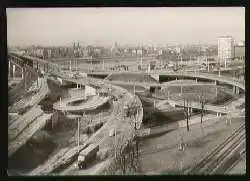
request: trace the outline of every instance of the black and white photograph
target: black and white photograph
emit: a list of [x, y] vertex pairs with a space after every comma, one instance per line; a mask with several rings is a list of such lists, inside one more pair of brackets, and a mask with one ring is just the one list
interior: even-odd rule
[[45, 176], [117, 175], [246, 175], [245, 91], [245, 7], [118, 7], [18, 8], [6, 8], [8, 79], [8, 164], [7, 173], [11, 176]]

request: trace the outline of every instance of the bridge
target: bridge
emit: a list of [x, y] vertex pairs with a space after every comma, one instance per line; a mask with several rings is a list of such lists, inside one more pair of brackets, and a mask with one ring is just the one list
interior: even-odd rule
[[11, 59], [16, 62], [20, 65], [23, 66], [24, 64], [29, 65], [29, 67], [33, 68], [37, 70], [42, 69], [46, 72], [53, 71], [58, 71], [58, 72], [63, 68], [62, 66], [55, 63], [50, 62], [45, 60], [34, 57], [29, 56], [16, 53], [17, 52], [9, 52], [8, 55], [8, 59]]
[[[126, 73], [130, 74], [137, 73], [141, 74], [143, 73], [152, 74], [166, 72], [176, 72], [171, 69], [162, 69], [150, 70], [150, 72], [143, 70], [135, 70], [137, 71], [129, 70], [126, 71], [122, 70], [112, 70], [106, 69], [108, 70], [99, 69], [101, 70], [89, 71], [91, 70], [86, 70], [85, 72], [91, 75], [108, 75], [114, 73], [112, 74], [122, 73]], [[244, 71], [244, 67], [240, 66], [238, 66], [234, 67], [220, 68], [220, 70], [217, 69], [217, 68], [207, 71], [207, 70], [203, 68], [195, 69], [192, 68], [186, 69], [183, 71], [190, 72], [220, 72], [237, 71]]]
[[[223, 106], [218, 106], [210, 105], [206, 104], [205, 106], [204, 104], [204, 110], [212, 112], [219, 113], [228, 114], [230, 111], [227, 107]], [[167, 102], [171, 105], [175, 107], [184, 107], [184, 102], [182, 101], [178, 101], [168, 100]], [[201, 104], [198, 102], [193, 101], [189, 103], [191, 108], [194, 109], [202, 110], [201, 109]], [[191, 109], [190, 111], [192, 111]]]
[[[212, 80], [216, 84], [218, 83], [216, 82], [224, 83], [230, 85], [232, 85], [234, 93], [239, 94], [240, 90], [245, 91], [244, 81], [240, 81], [237, 79], [235, 79], [228, 77], [220, 75], [219, 76], [214, 74], [205, 73], [197, 71], [191, 72], [168, 72], [160, 70], [156, 71], [152, 71], [151, 70], [150, 75], [158, 77], [163, 76], [168, 76], [178, 78], [188, 78], [197, 80], [198, 79]], [[136, 86], [136, 85], [144, 87], [160, 87], [163, 85], [159, 84], [155, 83], [155, 84], [150, 83], [138, 82], [130, 82], [114, 81], [110, 82], [106, 80], [104, 80], [105, 83], [109, 83], [121, 85], [132, 85]], [[54, 64], [49, 62], [49, 63], [44, 60], [41, 60], [37, 58], [34, 58], [35, 61], [39, 61], [47, 63], [50, 65], [54, 66]], [[33, 61], [33, 57], [29, 57], [25, 56], [26, 60]], [[59, 74], [59, 71], [54, 71], [53, 67], [52, 70], [46, 69], [49, 71], [53, 71], [51, 72]], [[133, 73], [138, 74], [142, 73], [140, 72], [133, 72]], [[58, 76], [65, 77], [65, 75], [58, 74], [60, 75]], [[125, 72], [127, 73], [131, 73], [132, 72]], [[58, 68], [58, 65], [55, 66]], [[113, 73], [111, 74], [115, 74], [117, 73]]]

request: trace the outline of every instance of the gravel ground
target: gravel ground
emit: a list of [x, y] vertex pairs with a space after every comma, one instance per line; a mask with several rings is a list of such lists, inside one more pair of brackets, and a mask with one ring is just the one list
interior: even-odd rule
[[239, 161], [240, 162], [236, 164], [228, 173], [229, 174], [246, 174], [246, 155]]

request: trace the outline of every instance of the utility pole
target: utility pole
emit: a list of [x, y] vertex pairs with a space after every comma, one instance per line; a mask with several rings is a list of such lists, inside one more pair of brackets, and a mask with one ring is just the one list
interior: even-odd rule
[[116, 158], [117, 146], [116, 141], [117, 143], [116, 138], [116, 126], [114, 130], [115, 131], [114, 135], [115, 133], [115, 160]]
[[141, 55], [141, 68], [142, 66], [142, 53]]
[[26, 77], [27, 79], [26, 74], [26, 65], [24, 65], [24, 74], [25, 72], [24, 79], [24, 88], [26, 91]]
[[53, 129], [53, 117], [52, 115], [51, 122], [51, 129]]
[[136, 115], [134, 119], [135, 121], [135, 132], [136, 144], [137, 158], [138, 160], [139, 156], [139, 152], [138, 154], [139, 150], [139, 144], [138, 146], [139, 142], [138, 144], [137, 131], [137, 124], [136, 119], [138, 116], [138, 106], [136, 106]]
[[39, 88], [39, 77], [37, 75], [37, 88]]
[[218, 68], [219, 76], [220, 78], [220, 57], [218, 57], [218, 66], [217, 64]]
[[75, 69], [77, 72], [77, 59], [75, 59]]
[[183, 92], [183, 82], [181, 82], [181, 96]]
[[9, 60], [8, 65], [8, 71], [9, 79], [11, 76], [11, 68], [10, 67], [11, 65]]
[[181, 61], [181, 65], [183, 65], [182, 55], [180, 55]]
[[22, 73], [22, 80], [24, 77], [24, 68], [21, 69]]
[[13, 70], [12, 68], [13, 72], [13, 79], [15, 79], [15, 65], [13, 65]]
[[80, 118], [76, 117], [78, 118], [76, 118], [78, 122], [78, 153], [80, 150]]

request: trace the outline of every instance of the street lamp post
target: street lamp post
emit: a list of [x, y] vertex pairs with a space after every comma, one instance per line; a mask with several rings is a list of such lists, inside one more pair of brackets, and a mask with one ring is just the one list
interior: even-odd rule
[[117, 153], [117, 147], [116, 149], [117, 145], [116, 142], [117, 144], [117, 140], [115, 139], [117, 139], [116, 135], [117, 137], [116, 132], [116, 128], [115, 126], [114, 130], [115, 144], [115, 160], [117, 156], [116, 151]]
[[77, 118], [78, 126], [78, 153], [80, 150], [80, 118], [77, 117], [76, 120]]

